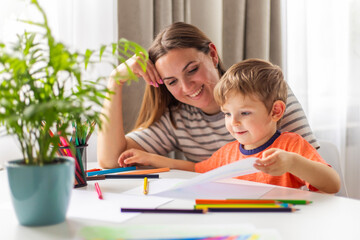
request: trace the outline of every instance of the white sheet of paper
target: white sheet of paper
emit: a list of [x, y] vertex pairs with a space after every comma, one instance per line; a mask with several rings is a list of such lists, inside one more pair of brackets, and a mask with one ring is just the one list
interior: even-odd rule
[[103, 200], [100, 200], [97, 195], [96, 191], [89, 191], [73, 189], [68, 212], [67, 213], [67, 218], [77, 218], [98, 220], [101, 221], [116, 222], [120, 223], [125, 221], [140, 214], [141, 213], [121, 213], [119, 209], [123, 207], [132, 208], [155, 208], [172, 200], [167, 198], [144, 195], [136, 196], [117, 193], [111, 193], [103, 192]]
[[[156, 181], [152, 181], [149, 185], [149, 195], [153, 195], [172, 198], [188, 198], [192, 199], [199, 198], [211, 198], [215, 199], [232, 198], [258, 198], [273, 188], [271, 185], [267, 186], [265, 185], [257, 186], [246, 184], [245, 181], [241, 181], [234, 184], [232, 183], [216, 182], [217, 181], [233, 177], [245, 175], [258, 172], [253, 166], [257, 158], [248, 158], [229, 164], [225, 165], [187, 180], [183, 179], [161, 179]], [[138, 195], [141, 189], [137, 188], [128, 191], [125, 193]]]
[[157, 196], [173, 198], [198, 199], [210, 198], [213, 199], [240, 198], [244, 198], [255, 199], [259, 198], [273, 188], [271, 185], [267, 186], [257, 186], [240, 183], [239, 184], [216, 182], [207, 182], [203, 183], [189, 186], [182, 188], [168, 189], [170, 190], [160, 192], [155, 194]]
[[[221, 167], [199, 175], [189, 180], [181, 179], [161, 179], [156, 181], [152, 181], [149, 185], [149, 195], [153, 195], [174, 198], [188, 198], [192, 199], [197, 198], [212, 198], [216, 199], [231, 198], [258, 198], [273, 188], [271, 185], [267, 186], [266, 185], [256, 186], [250, 184], [246, 184], [247, 181], [240, 181], [235, 183], [215, 182], [225, 179], [233, 177], [245, 175], [258, 172], [253, 166], [257, 158], [247, 158]], [[138, 195], [142, 191], [138, 188], [127, 191], [126, 193]]]
[[231, 163], [202, 174], [189, 180], [178, 185], [177, 188], [183, 188], [185, 187], [203, 183], [207, 182], [211, 182], [222, 179], [228, 178], [245, 175], [253, 173], [260, 171], [256, 169], [253, 166], [257, 158], [247, 158], [242, 160]]
[[[158, 180], [153, 179], [149, 180], [149, 190], [148, 195], [154, 195], [158, 193], [166, 191], [170, 189], [171, 189], [175, 188], [173, 187], [180, 184], [187, 180], [188, 179], [171, 178], [168, 178], [164, 179], [156, 179]], [[123, 192], [125, 194], [142, 196], [142, 188], [144, 187], [140, 186], [142, 187], [136, 187], [130, 190]]]
[[[273, 189], [273, 185], [256, 184], [255, 182], [251, 182], [237, 179], [229, 179], [232, 181], [221, 180], [214, 182], [207, 182], [183, 187], [185, 188], [178, 188], [177, 186], [187, 180], [183, 179], [159, 179], [159, 180], [151, 182], [149, 186], [149, 195], [171, 198], [189, 199], [204, 198], [218, 199], [231, 198], [259, 198], [266, 193], [272, 189]], [[138, 187], [125, 192], [127, 194], [136, 195], [140, 195], [141, 191], [141, 187]]]

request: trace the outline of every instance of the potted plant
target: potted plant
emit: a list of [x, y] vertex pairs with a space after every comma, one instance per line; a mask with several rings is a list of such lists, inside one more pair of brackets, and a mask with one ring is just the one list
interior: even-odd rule
[[[101, 82], [102, 78], [91, 80], [85, 79], [84, 72], [90, 64], [94, 64], [101, 61], [106, 55], [114, 57], [123, 62], [130, 56], [136, 54], [142, 57], [143, 70], [146, 70], [147, 53], [145, 49], [133, 42], [123, 39], [116, 43], [109, 46], [101, 46], [98, 51], [87, 50], [84, 55], [70, 50], [63, 44], [55, 40], [48, 24], [46, 14], [36, 0], [31, 0], [32, 6], [36, 7], [43, 17], [43, 23], [28, 21], [23, 22], [37, 26], [40, 30], [36, 32], [25, 32], [19, 35], [15, 43], [0, 43], [0, 125], [4, 126], [8, 134], [15, 135], [21, 147], [23, 159], [9, 161], [6, 165], [12, 201], [20, 224], [30, 226], [47, 225], [59, 223], [65, 220], [66, 213], [74, 180], [74, 159], [67, 157], [60, 157], [56, 154], [59, 150], [61, 138], [68, 138], [72, 133], [71, 123], [83, 119], [96, 123], [100, 128], [100, 112], [93, 107], [101, 105], [101, 101], [109, 91]], [[129, 75], [135, 80], [136, 76], [129, 70]], [[49, 134], [50, 130], [54, 134]]]

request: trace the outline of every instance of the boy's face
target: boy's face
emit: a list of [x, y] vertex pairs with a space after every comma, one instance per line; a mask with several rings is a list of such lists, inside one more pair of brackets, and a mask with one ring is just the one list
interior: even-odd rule
[[226, 102], [221, 108], [225, 115], [225, 119], [226, 127], [233, 137], [237, 139], [242, 145], [243, 143], [245, 150], [254, 149], [264, 144], [272, 137], [276, 130], [276, 123], [271, 116], [271, 112], [269, 113], [264, 104], [256, 95], [246, 96], [240, 93], [231, 93], [228, 97]]

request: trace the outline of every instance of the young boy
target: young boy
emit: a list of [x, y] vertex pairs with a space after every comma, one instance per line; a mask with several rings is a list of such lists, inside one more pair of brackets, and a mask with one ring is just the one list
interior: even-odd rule
[[[170, 161], [152, 161], [150, 157], [147, 163], [142, 162], [143, 165], [151, 165], [157, 167], [168, 167], [194, 171], [202, 173], [236, 161], [251, 157], [259, 158], [254, 166], [259, 172], [238, 177], [240, 179], [296, 188], [306, 185], [309, 190], [335, 194], [340, 188], [340, 179], [338, 174], [326, 163], [312, 146], [298, 134], [287, 132], [281, 133], [276, 129], [285, 111], [287, 92], [287, 87], [280, 68], [266, 61], [257, 59], [248, 59], [232, 66], [223, 76], [217, 84], [214, 90], [215, 99], [224, 113], [226, 128], [236, 140], [224, 146], [217, 151], [208, 159], [198, 163], [176, 160]], [[126, 165], [130, 163], [125, 161]]]

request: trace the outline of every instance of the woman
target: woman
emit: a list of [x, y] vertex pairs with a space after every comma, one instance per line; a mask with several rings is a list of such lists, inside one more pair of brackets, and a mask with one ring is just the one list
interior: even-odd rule
[[[98, 136], [98, 161], [100, 166], [104, 168], [112, 168], [119, 167], [119, 159], [126, 159], [125, 163], [130, 166], [133, 160], [142, 163], [141, 159], [156, 158], [162, 161], [166, 161], [168, 153], [174, 150], [179, 150], [183, 152], [186, 159], [192, 162], [198, 162], [209, 158], [213, 152], [234, 139], [226, 130], [223, 115], [213, 96], [213, 88], [225, 71], [223, 67], [215, 46], [206, 35], [193, 25], [180, 22], [171, 25], [160, 32], [149, 49], [149, 58], [146, 73], [144, 73], [134, 57], [127, 60], [127, 64], [137, 76], [141, 77], [148, 83], [146, 87], [142, 105], [134, 130], [125, 136], [123, 127], [122, 108], [122, 84], [126, 81], [127, 69], [124, 64], [119, 65], [111, 74], [108, 86], [114, 93], [103, 105], [103, 113], [109, 117], [103, 120], [103, 127]], [[318, 144], [312, 133], [300, 104], [293, 94], [289, 87], [287, 107], [280, 130], [285, 131], [294, 131], [300, 134], [316, 148]], [[115, 83], [115, 76], [122, 79], [120, 84]]]

